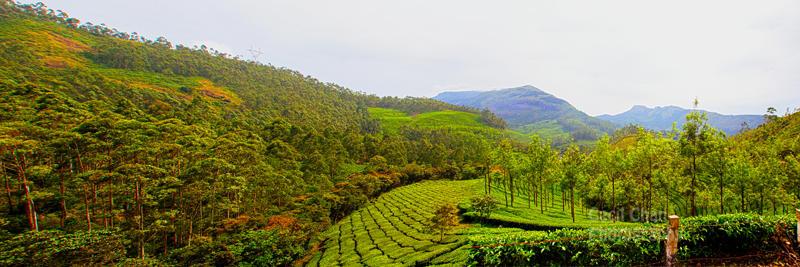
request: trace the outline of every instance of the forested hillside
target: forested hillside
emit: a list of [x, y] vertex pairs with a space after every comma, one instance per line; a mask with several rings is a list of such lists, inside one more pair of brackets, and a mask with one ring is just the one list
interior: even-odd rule
[[[484, 147], [461, 141], [466, 133], [485, 143], [495, 137], [444, 129], [409, 126], [386, 135], [379, 121], [370, 117], [369, 107], [394, 108], [410, 114], [452, 110], [471, 115], [481, 127], [502, 129], [506, 123], [492, 114], [428, 99], [380, 98], [319, 81], [295, 71], [247, 61], [202, 46], [190, 48], [159, 37], [154, 40], [132, 33], [123, 33], [102, 24], [85, 23], [42, 5], [21, 5], [2, 0], [0, 8], [0, 164], [4, 189], [2, 227], [1, 265], [46, 264], [56, 261], [80, 264], [142, 263], [227, 265], [232, 264], [285, 265], [295, 261], [313, 247], [313, 236], [388, 189], [424, 179], [461, 179], [477, 175]], [[38, 248], [54, 248], [60, 240], [71, 240], [71, 246], [55, 250]]]

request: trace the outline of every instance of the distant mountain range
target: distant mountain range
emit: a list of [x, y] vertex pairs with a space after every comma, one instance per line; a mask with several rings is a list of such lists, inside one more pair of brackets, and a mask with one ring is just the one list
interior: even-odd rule
[[[609, 133], [620, 127], [631, 124], [635, 124], [653, 130], [670, 130], [675, 122], [679, 128], [683, 125], [685, 117], [691, 110], [675, 106], [670, 106], [650, 108], [642, 105], [635, 105], [628, 111], [615, 115], [602, 115], [595, 117], [590, 116], [574, 107], [566, 101], [531, 85], [526, 85], [521, 87], [484, 91], [454, 91], [442, 92], [433, 98], [447, 103], [489, 110], [507, 121], [512, 128], [524, 133], [536, 132], [542, 136], [557, 141], [572, 138], [576, 140], [593, 140], [605, 133]], [[763, 123], [763, 117], [759, 115], [726, 115], [714, 112], [706, 111], [708, 117], [709, 124], [729, 135], [736, 134], [741, 130], [744, 122], [752, 129]]]
[[[642, 105], [635, 105], [628, 111], [615, 115], [603, 115], [597, 116], [597, 118], [612, 122], [620, 126], [631, 124], [641, 125], [646, 128], [654, 130], [671, 130], [674, 122], [680, 128], [683, 124], [686, 116], [691, 110], [675, 106], [670, 106], [650, 108]], [[759, 115], [726, 115], [707, 111], [703, 111], [707, 113], [708, 121], [712, 126], [725, 132], [726, 134], [731, 135], [738, 133], [742, 128], [742, 124], [746, 122], [749, 127], [754, 128], [763, 123], [763, 116]]]
[[465, 91], [443, 92], [434, 97], [435, 99], [452, 104], [484, 109], [488, 109], [508, 122], [511, 127], [524, 132], [536, 132], [543, 136], [553, 139], [572, 137], [577, 140], [594, 140], [603, 133], [608, 133], [617, 128], [615, 124], [590, 116], [574, 107], [566, 101], [550, 94], [540, 89], [530, 85], [518, 87], [487, 91]]

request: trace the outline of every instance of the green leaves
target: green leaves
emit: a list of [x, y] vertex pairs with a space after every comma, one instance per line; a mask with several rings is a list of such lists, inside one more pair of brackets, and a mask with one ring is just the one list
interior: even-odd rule
[[487, 194], [487, 195], [481, 197], [477, 196], [470, 199], [470, 205], [471, 209], [479, 214], [482, 218], [487, 219], [491, 216], [491, 214], [497, 207], [497, 202], [492, 196]]
[[[533, 265], [542, 266], [581, 265], [626, 266], [658, 263], [664, 259], [664, 242], [666, 235], [663, 226], [608, 229], [560, 230], [549, 232], [528, 232], [475, 236], [470, 239], [470, 265], [506, 266], [511, 265]], [[768, 252], [781, 250], [782, 242], [797, 242], [785, 238], [794, 236], [794, 218], [789, 216], [777, 217], [765, 217], [747, 214], [695, 217], [682, 220], [679, 232], [679, 256], [683, 259], [709, 257], [723, 257], [758, 252]]]
[[124, 243], [119, 233], [112, 231], [94, 231], [90, 232], [78, 231], [71, 233], [66, 233], [59, 231], [48, 230], [39, 232], [28, 232], [0, 242], [0, 265], [9, 266], [22, 266], [45, 265], [57, 266], [66, 263], [82, 265], [109, 265], [125, 257]]
[[619, 229], [559, 230], [547, 233], [541, 232], [532, 232], [514, 233], [501, 236], [478, 236], [471, 239], [470, 265], [485, 265], [496, 266], [519, 265], [555, 266], [564, 265], [603, 265], [622, 266], [640, 263], [657, 262], [658, 252], [663, 248], [663, 242], [655, 236], [661, 232], [656, 229], [640, 228], [632, 229]]

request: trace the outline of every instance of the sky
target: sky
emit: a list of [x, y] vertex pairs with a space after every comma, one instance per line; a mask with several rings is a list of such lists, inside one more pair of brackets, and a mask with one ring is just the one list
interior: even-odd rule
[[800, 108], [800, 1], [790, 0], [740, 1], [574, 1], [570, 0], [526, 1], [409, 0], [395, 1], [356, 0], [182, 1], [61, 0], [44, 2], [51, 8], [63, 10], [84, 22], [103, 23], [126, 32], [137, 32], [152, 39], [163, 36], [173, 42], [191, 45], [205, 44], [218, 50], [251, 58], [250, 49], [262, 51], [259, 61], [296, 70], [326, 82], [331, 82], [356, 90], [383, 96], [434, 96], [441, 91], [486, 90], [532, 85], [568, 101], [579, 109], [591, 115], [621, 113], [634, 105], [690, 107], [693, 99], [699, 99], [700, 108], [728, 114], [763, 114], [768, 106], [781, 110]]

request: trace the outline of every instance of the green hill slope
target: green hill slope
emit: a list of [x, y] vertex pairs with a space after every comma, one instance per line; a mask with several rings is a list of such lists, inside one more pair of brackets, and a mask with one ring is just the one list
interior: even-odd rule
[[[1, 199], [3, 237], [19, 241], [19, 247], [59, 247], [52, 240], [67, 240], [75, 246], [56, 251], [0, 249], [5, 265], [53, 265], [31, 259], [53, 259], [81, 265], [233, 265], [287, 265], [302, 258], [316, 235], [388, 189], [422, 180], [464, 177], [475, 174], [459, 171], [473, 165], [485, 147], [473, 146], [486, 136], [425, 126], [430, 122], [442, 121], [499, 133], [505, 122], [486, 112], [454, 106], [436, 100], [409, 98], [380, 98], [319, 81], [292, 70], [242, 60], [202, 46], [196, 49], [174, 44], [164, 38], [148, 39], [99, 24], [83, 23], [41, 4], [25, 5], [0, 0], [0, 167], [8, 198]], [[422, 124], [407, 135], [380, 133], [381, 122], [370, 117], [368, 107], [389, 107], [420, 115]]]
[[560, 143], [566, 142], [570, 137], [576, 140], [594, 140], [604, 133], [609, 133], [616, 128], [613, 124], [590, 116], [580, 111], [564, 100], [556, 97], [535, 87], [529, 85], [520, 87], [487, 91], [442, 92], [433, 98], [449, 103], [471, 107], [488, 109], [507, 121], [511, 127], [525, 133], [536, 133]]
[[94, 99], [105, 101], [129, 101], [147, 113], [159, 117], [184, 116], [174, 111], [200, 104], [211, 111], [204, 119], [219, 123], [225, 122], [214, 116], [282, 117], [293, 123], [325, 125], [344, 128], [359, 124], [358, 102], [362, 97], [340, 87], [324, 84], [293, 71], [231, 59], [206, 50], [191, 50], [181, 46], [171, 49], [171, 45], [145, 44], [135, 41], [96, 35], [88, 31], [75, 30], [63, 25], [6, 14], [0, 22], [2, 37], [2, 82], [8, 86], [14, 86], [25, 82], [57, 87], [59, 91], [84, 101]]
[[[779, 117], [773, 117], [769, 119], [763, 124], [755, 128], [748, 130], [733, 137], [736, 141], [747, 141], [756, 143], [765, 142], [771, 139], [775, 139], [777, 143], [783, 144], [785, 146], [792, 146], [794, 143], [800, 145], [800, 112], [796, 112], [787, 116]], [[793, 149], [795, 150], [800, 149], [799, 145]]]
[[380, 121], [383, 130], [392, 133], [397, 133], [402, 126], [432, 127], [433, 128], [465, 128], [491, 130], [487, 125], [481, 123], [479, 114], [477, 114], [460, 111], [455, 111], [449, 110], [428, 112], [414, 115], [412, 116], [398, 110], [383, 108], [369, 108], [370, 117], [374, 118]]
[[519, 132], [508, 129], [501, 129], [495, 128], [485, 122], [480, 114], [472, 113], [463, 111], [445, 110], [428, 112], [411, 115], [402, 111], [394, 109], [372, 107], [368, 109], [371, 118], [380, 122], [381, 128], [385, 133], [392, 135], [398, 134], [403, 127], [410, 127], [428, 129], [446, 129], [461, 132], [467, 132], [476, 134], [491, 139], [495, 139], [503, 137], [508, 137], [521, 142], [527, 142], [529, 138], [528, 136]]

